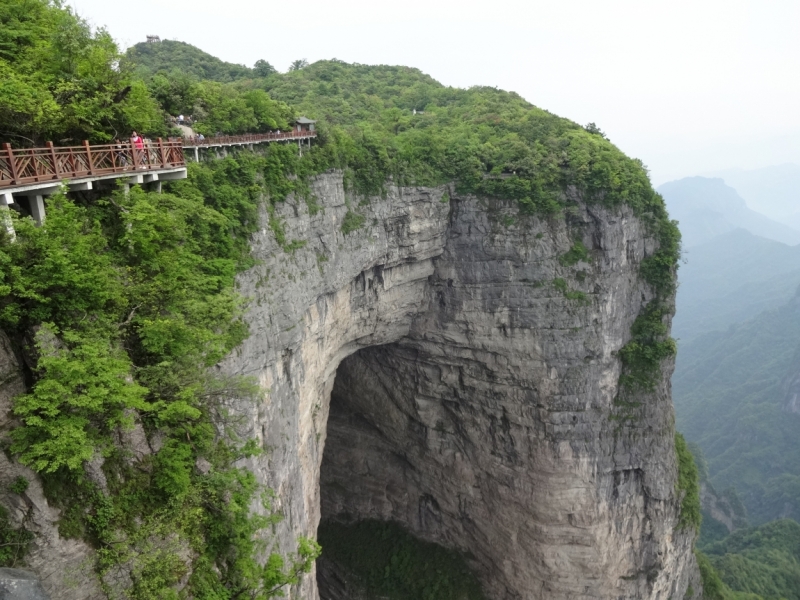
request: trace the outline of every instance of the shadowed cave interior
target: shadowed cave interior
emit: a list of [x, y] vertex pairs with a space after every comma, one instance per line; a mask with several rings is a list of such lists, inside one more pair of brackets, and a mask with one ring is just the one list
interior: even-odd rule
[[478, 580], [468, 565], [472, 556], [454, 549], [435, 489], [431, 482], [439, 476], [439, 464], [429, 456], [446, 427], [444, 420], [435, 420], [433, 429], [425, 424], [426, 413], [439, 411], [448, 403], [440, 398], [420, 397], [416, 379], [427, 370], [416, 350], [400, 343], [363, 349], [344, 360], [338, 368], [331, 398], [326, 440], [321, 469], [321, 520], [318, 536], [324, 550], [317, 564], [317, 578], [321, 599], [326, 600], [389, 598], [400, 600], [480, 600], [485, 598]]

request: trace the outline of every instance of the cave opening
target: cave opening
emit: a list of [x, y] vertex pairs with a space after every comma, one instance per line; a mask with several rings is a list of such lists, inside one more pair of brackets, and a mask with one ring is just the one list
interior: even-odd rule
[[477, 578], [470, 568], [471, 559], [455, 541], [451, 518], [444, 511], [441, 463], [431, 456], [432, 444], [438, 444], [446, 425], [432, 414], [443, 407], [442, 398], [428, 397], [419, 381], [435, 366], [425, 363], [417, 350], [401, 343], [362, 349], [344, 360], [337, 370], [330, 402], [327, 432], [320, 473], [321, 519], [317, 536], [324, 550], [317, 564], [317, 579], [321, 600], [388, 598], [400, 600], [480, 600], [485, 598]]

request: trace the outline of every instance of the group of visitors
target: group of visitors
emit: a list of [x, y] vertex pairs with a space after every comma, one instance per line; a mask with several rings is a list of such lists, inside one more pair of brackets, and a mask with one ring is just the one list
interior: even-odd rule
[[171, 120], [179, 125], [183, 125], [190, 126], [194, 123], [194, 117], [192, 116], [185, 117], [182, 113], [176, 117], [170, 117]]
[[[135, 163], [140, 168], [144, 168], [148, 161], [145, 152], [145, 146], [151, 146], [151, 140], [142, 138], [136, 131], [133, 131], [129, 142], [123, 142], [119, 139], [115, 139], [114, 143], [116, 159], [115, 162], [119, 165], [125, 167], [132, 167]], [[135, 151], [136, 158], [134, 161], [134, 153], [131, 151]]]

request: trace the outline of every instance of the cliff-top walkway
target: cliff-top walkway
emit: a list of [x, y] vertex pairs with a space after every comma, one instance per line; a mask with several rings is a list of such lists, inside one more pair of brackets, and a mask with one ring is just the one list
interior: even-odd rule
[[7, 142], [0, 149], [0, 209], [6, 210], [14, 203], [40, 223], [45, 217], [43, 197], [56, 193], [64, 183], [69, 191], [81, 191], [92, 190], [108, 181], [121, 180], [125, 186], [136, 184], [151, 184], [160, 192], [161, 181], [183, 179], [187, 176], [185, 150], [193, 150], [194, 160], [200, 160], [200, 149], [221, 149], [224, 155], [227, 148], [236, 146], [253, 148], [255, 144], [296, 141], [301, 145], [303, 140], [311, 141], [317, 134], [312, 130], [294, 130], [286, 132], [210, 137], [146, 141], [141, 148], [128, 141], [101, 145], [91, 145], [85, 141], [82, 146], [60, 147], [48, 142], [44, 148], [13, 149]]

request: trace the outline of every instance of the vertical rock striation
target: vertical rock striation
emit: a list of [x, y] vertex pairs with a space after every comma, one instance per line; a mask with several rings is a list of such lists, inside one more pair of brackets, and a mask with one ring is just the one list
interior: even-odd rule
[[[286, 517], [279, 538], [281, 551], [290, 551], [296, 534], [313, 534], [321, 515], [329, 518], [398, 520], [421, 537], [470, 552], [490, 598], [683, 598], [690, 586], [698, 591], [691, 533], [676, 530], [680, 508], [669, 383], [672, 365], [667, 363], [654, 390], [623, 402], [617, 400], [621, 364], [615, 353], [629, 340], [631, 324], [653, 295], [637, 274], [640, 261], [656, 249], [654, 240], [628, 208], [587, 207], [576, 194], [566, 218], [522, 217], [514, 204], [453, 196], [448, 204], [443, 189], [391, 188], [387, 196], [359, 209], [366, 215], [365, 228], [344, 236], [339, 227], [348, 209], [339, 174], [318, 177], [313, 190], [324, 210], [313, 217], [301, 201], [278, 207], [289, 239], [309, 240], [306, 248], [290, 255], [279, 249], [266, 228], [257, 238], [253, 249], [261, 264], [241, 279], [244, 294], [252, 296], [250, 340], [224, 365], [231, 372], [256, 375], [267, 392], [263, 404], [237, 406], [269, 452], [248, 464], [276, 494], [276, 506]], [[563, 257], [578, 240], [589, 250], [588, 257], [572, 265]], [[312, 580], [307, 582], [302, 597], [316, 597]]]
[[[229, 425], [260, 442], [265, 452], [241, 462], [275, 493], [273, 506], [285, 519], [268, 533], [272, 551], [291, 553], [299, 535], [314, 536], [321, 517], [336, 519], [396, 519], [422, 538], [470, 552], [471, 562], [491, 599], [678, 599], [700, 591], [692, 549], [693, 533], [676, 530], [680, 510], [669, 383], [672, 365], [666, 363], [654, 390], [619, 402], [620, 349], [629, 340], [631, 324], [653, 294], [637, 275], [640, 261], [656, 249], [654, 240], [628, 208], [589, 207], [574, 193], [565, 216], [543, 218], [520, 215], [516, 204], [458, 196], [446, 188], [388, 188], [386, 196], [361, 205], [345, 194], [341, 174], [331, 172], [312, 181], [313, 204], [292, 198], [262, 215], [263, 229], [252, 238], [257, 265], [239, 278], [240, 291], [249, 299], [250, 338], [218, 367], [224, 372], [256, 377], [264, 393], [260, 401], [233, 401]], [[88, 545], [58, 538], [57, 512], [47, 506], [38, 483], [34, 481], [26, 498], [1, 498], [40, 529], [30, 563], [53, 600], [101, 596], [98, 584], [86, 572], [94, 557]], [[10, 395], [23, 389], [16, 360], [10, 351], [1, 356], [5, 412]], [[276, 242], [268, 222], [278, 218], [289, 240], [305, 241], [305, 246], [288, 253]], [[363, 227], [346, 235], [340, 226], [351, 209], [365, 216]], [[320, 598], [313, 575], [292, 592], [292, 597]], [[589, 253], [577, 262], [563, 257], [580, 240]], [[5, 483], [21, 468], [6, 460]]]

